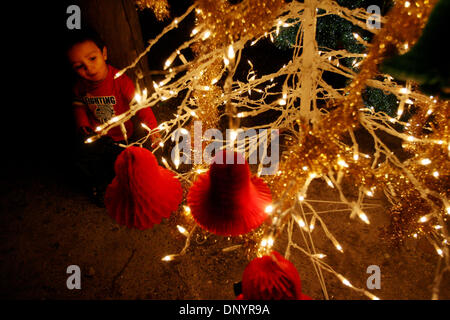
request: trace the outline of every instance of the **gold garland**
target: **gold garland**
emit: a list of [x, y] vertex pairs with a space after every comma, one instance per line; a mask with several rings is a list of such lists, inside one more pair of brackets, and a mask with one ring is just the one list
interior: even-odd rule
[[167, 1], [168, 0], [135, 0], [135, 2], [139, 10], [143, 10], [147, 8], [151, 9], [154, 13], [158, 21], [164, 20], [170, 16], [169, 5]]

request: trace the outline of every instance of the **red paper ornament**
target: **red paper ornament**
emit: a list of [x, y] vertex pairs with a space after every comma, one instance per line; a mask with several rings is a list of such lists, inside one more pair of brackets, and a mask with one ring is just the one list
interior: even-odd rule
[[242, 293], [236, 298], [242, 300], [311, 300], [310, 296], [304, 295], [301, 291], [301, 280], [296, 268], [291, 262], [285, 259], [282, 255], [275, 251], [270, 254], [259, 258], [253, 259], [246, 267], [243, 274], [242, 283]]
[[228, 151], [221, 151], [214, 159], [209, 171], [199, 176], [191, 187], [187, 196], [187, 203], [196, 222], [203, 228], [215, 234], [226, 236], [234, 236], [247, 233], [261, 225], [267, 217], [265, 209], [271, 202], [271, 192], [263, 180], [257, 177], [252, 177], [247, 163], [241, 154]]
[[136, 228], [142, 230], [150, 228], [155, 224], [159, 224], [163, 218], [168, 218], [173, 211], [176, 211], [182, 200], [182, 188], [180, 183], [176, 178], [174, 173], [158, 165], [156, 158], [148, 149], [131, 146], [122, 151], [117, 158], [115, 164], [115, 170], [116, 176], [107, 188], [105, 196], [105, 205], [110, 216], [120, 224], [125, 225], [130, 228]]

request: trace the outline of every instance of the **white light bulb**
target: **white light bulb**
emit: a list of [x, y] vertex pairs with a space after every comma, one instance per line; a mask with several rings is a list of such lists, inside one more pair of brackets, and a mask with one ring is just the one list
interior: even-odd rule
[[411, 91], [407, 88], [401, 88], [399, 91], [400, 93], [405, 94], [409, 94], [410, 92]]
[[167, 255], [161, 259], [163, 260], [161, 261], [172, 261], [174, 259], [175, 255]]
[[237, 138], [238, 134], [238, 132], [237, 131], [233, 129], [233, 130], [230, 131], [230, 138], [233, 143]]
[[116, 79], [121, 76], [124, 72], [123, 70], [118, 72], [117, 72], [114, 77], [114, 79]]
[[227, 54], [229, 59], [233, 59], [235, 58], [235, 54], [234, 50], [233, 45], [230, 45], [228, 48]]
[[350, 287], [353, 286], [351, 284], [347, 279], [343, 278], [342, 281], [343, 284]]
[[370, 224], [370, 220], [369, 222], [368, 218], [365, 213], [361, 212], [359, 215], [359, 218], [364, 222], [367, 224]]
[[208, 30], [204, 32], [202, 38], [202, 40], [206, 40], [211, 34], [212, 33]]
[[344, 160], [340, 159], [339, 161], [338, 159], [338, 164], [343, 167], [346, 167], [347, 169], [348, 165]]
[[187, 230], [183, 227], [179, 225], [177, 225], [177, 228], [180, 233], [186, 236], [190, 235], [189, 234]]
[[266, 205], [265, 212], [269, 214], [273, 212], [273, 206], [272, 205], [268, 205], [267, 207]]

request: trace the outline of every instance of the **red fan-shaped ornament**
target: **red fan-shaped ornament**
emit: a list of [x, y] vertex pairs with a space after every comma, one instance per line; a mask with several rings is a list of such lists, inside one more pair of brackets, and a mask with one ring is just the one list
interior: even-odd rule
[[271, 192], [263, 180], [257, 177], [252, 177], [247, 163], [241, 154], [228, 151], [221, 151], [215, 156], [208, 172], [199, 176], [191, 187], [187, 196], [187, 203], [196, 222], [203, 228], [215, 234], [227, 236], [234, 236], [247, 233], [261, 225], [267, 217], [265, 209], [271, 202]]
[[105, 205], [109, 215], [113, 218], [120, 224], [125, 225], [130, 228], [145, 229], [151, 228], [155, 224], [159, 224], [163, 218], [168, 218], [172, 212], [177, 209], [182, 200], [182, 190], [180, 182], [176, 179], [174, 173], [158, 165], [156, 158], [150, 151], [144, 148], [131, 146], [122, 151], [117, 158], [115, 164], [115, 170], [116, 176], [107, 188], [105, 196]]
[[243, 274], [242, 283], [242, 293], [236, 298], [242, 300], [311, 300], [310, 296], [304, 295], [301, 291], [301, 280], [296, 268], [291, 262], [285, 259], [282, 255], [275, 251], [270, 254], [259, 258], [253, 259], [246, 267]]

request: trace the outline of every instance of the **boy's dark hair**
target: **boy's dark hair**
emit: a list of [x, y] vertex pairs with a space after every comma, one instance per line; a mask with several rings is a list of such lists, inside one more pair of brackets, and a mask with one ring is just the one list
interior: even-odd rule
[[95, 30], [89, 27], [85, 27], [81, 29], [68, 30], [65, 39], [65, 45], [64, 50], [66, 53], [75, 45], [82, 42], [87, 41], [93, 41], [98, 47], [101, 51], [105, 47], [105, 43], [99, 35]]

